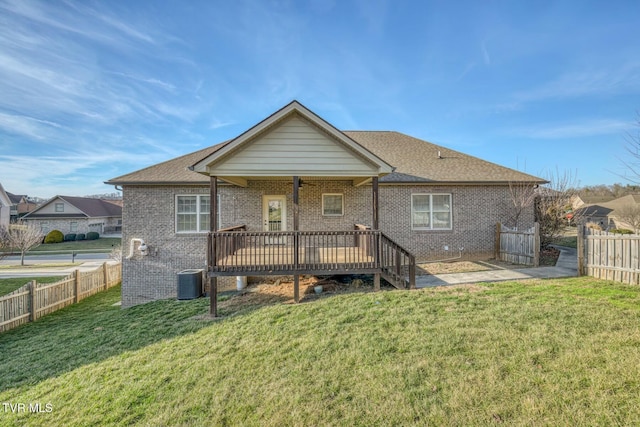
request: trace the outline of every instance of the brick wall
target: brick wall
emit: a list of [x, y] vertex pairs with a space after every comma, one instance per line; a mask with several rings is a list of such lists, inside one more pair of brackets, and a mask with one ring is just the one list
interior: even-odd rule
[[[447, 258], [457, 256], [459, 248], [463, 248], [463, 258], [490, 258], [493, 254], [496, 222], [509, 220], [509, 191], [507, 186], [422, 186], [416, 185], [388, 186], [380, 185], [380, 226], [383, 232], [416, 255], [419, 260]], [[132, 259], [123, 261], [123, 280], [122, 295], [124, 307], [164, 298], [176, 298], [176, 274], [183, 269], [206, 268], [206, 234], [192, 233], [175, 233], [175, 195], [209, 194], [209, 186], [124, 186], [123, 245], [124, 256], [128, 255], [131, 238], [143, 238], [149, 247], [149, 255], [143, 258], [136, 250]], [[300, 191], [300, 229], [305, 230], [352, 230], [355, 223], [372, 225], [371, 186], [354, 187], [350, 181], [306, 181]], [[246, 189], [223, 185], [219, 186], [221, 212], [221, 228], [244, 224], [249, 231], [262, 231], [263, 215], [262, 196], [267, 195], [287, 195], [287, 229], [292, 229], [292, 181], [251, 181]], [[453, 229], [445, 231], [415, 231], [411, 229], [411, 197], [412, 193], [448, 193], [452, 195], [453, 217]], [[322, 193], [344, 193], [344, 216], [322, 217]], [[235, 278], [222, 278], [219, 282], [223, 290], [235, 286]], [[533, 222], [533, 208], [522, 221], [522, 227], [530, 227]]]
[[[496, 222], [508, 222], [511, 213], [508, 186], [418, 186], [405, 185], [392, 187], [380, 186], [380, 228], [398, 243], [416, 255], [418, 260], [434, 260], [457, 257], [461, 247], [463, 259], [487, 259], [492, 257], [494, 252], [495, 232]], [[411, 230], [411, 195], [415, 193], [451, 193], [453, 224], [452, 230], [437, 231], [433, 230]], [[521, 217], [521, 227], [526, 228], [533, 226], [533, 207]]]

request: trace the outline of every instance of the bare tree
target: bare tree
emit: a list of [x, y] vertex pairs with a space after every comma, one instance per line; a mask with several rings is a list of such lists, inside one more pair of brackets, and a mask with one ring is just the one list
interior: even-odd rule
[[525, 211], [533, 208], [536, 198], [536, 192], [534, 184], [523, 182], [509, 182], [509, 188], [511, 213], [508, 226], [517, 228], [519, 225], [520, 218]]
[[620, 160], [626, 171], [619, 176], [635, 184], [640, 184], [640, 112], [636, 125], [638, 129], [634, 132], [628, 132], [625, 139], [626, 141], [625, 149], [627, 153], [624, 159]]
[[6, 257], [10, 252], [10, 243], [8, 237], [8, 231], [5, 227], [1, 226], [0, 227], [0, 260]]
[[614, 210], [612, 216], [620, 222], [625, 224], [631, 227], [636, 235], [640, 229], [640, 205], [632, 204], [626, 204]]
[[[547, 179], [549, 183], [537, 189], [537, 195], [535, 203], [535, 218], [540, 227], [540, 239], [541, 247], [545, 248], [561, 235], [563, 227], [567, 224], [567, 213], [572, 211], [572, 199], [577, 193], [577, 188], [575, 176], [568, 172], [560, 173], [557, 169], [556, 172], [547, 174]], [[576, 213], [574, 211], [572, 220], [576, 221], [580, 219], [575, 217]]]
[[21, 256], [21, 265], [24, 265], [24, 259], [26, 252], [40, 245], [42, 242], [44, 236], [40, 229], [25, 223], [17, 223], [9, 225], [8, 234], [8, 240], [11, 247], [20, 252]]
[[109, 255], [109, 258], [115, 261], [120, 262], [122, 261], [122, 249], [121, 245], [117, 245], [112, 248], [112, 249]]

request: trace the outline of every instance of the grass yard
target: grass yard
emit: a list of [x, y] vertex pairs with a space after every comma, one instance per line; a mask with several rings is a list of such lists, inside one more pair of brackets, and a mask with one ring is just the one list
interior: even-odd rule
[[562, 236], [556, 239], [555, 239], [553, 243], [557, 245], [574, 248], [577, 248], [577, 236]]
[[640, 288], [582, 277], [559, 280], [475, 285], [414, 291], [363, 292], [319, 297], [297, 305], [281, 303], [252, 304], [251, 295], [233, 297], [220, 303], [222, 320], [204, 320], [209, 300], [159, 301], [124, 310], [112, 305], [120, 299], [118, 287], [0, 336], [0, 402], [49, 405], [49, 413], [2, 412], [1, 425], [91, 426], [114, 425], [430, 425], [640, 425]]
[[561, 235], [553, 241], [554, 244], [567, 247], [577, 248], [577, 227], [572, 227], [566, 226], [562, 231]]
[[62, 278], [59, 276], [55, 276], [53, 277], [43, 277], [9, 278], [4, 278], [0, 279], [0, 297], [9, 293], [21, 287], [32, 280], [36, 280], [41, 283], [52, 283], [57, 281]]

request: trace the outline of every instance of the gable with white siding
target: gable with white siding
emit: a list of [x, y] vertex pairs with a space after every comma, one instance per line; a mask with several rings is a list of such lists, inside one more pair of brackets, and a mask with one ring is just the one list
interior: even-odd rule
[[188, 168], [203, 175], [216, 176], [222, 180], [241, 186], [246, 186], [249, 178], [256, 179], [278, 178], [295, 176], [306, 177], [326, 177], [353, 178], [355, 184], [360, 184], [372, 177], [384, 176], [393, 172], [393, 167], [382, 159], [294, 100], [289, 104], [234, 139], [222, 144], [212, 153]]
[[85, 213], [67, 201], [59, 197], [54, 198], [41, 207], [39, 208], [37, 213], [41, 215], [44, 214], [55, 214], [59, 216], [62, 216], [66, 214], [83, 214]]
[[378, 167], [355, 153], [343, 144], [330, 137], [296, 115], [294, 115], [265, 134], [258, 137], [232, 155], [222, 159], [209, 167], [210, 173], [214, 175], [225, 176], [291, 176], [295, 175], [314, 176], [333, 176], [337, 174], [352, 176], [368, 176], [377, 175]]

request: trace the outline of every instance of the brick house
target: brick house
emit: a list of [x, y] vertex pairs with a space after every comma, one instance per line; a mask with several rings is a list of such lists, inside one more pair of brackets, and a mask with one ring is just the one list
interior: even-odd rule
[[43, 233], [47, 233], [52, 230], [58, 230], [65, 234], [85, 234], [92, 231], [100, 234], [119, 233], [122, 225], [122, 206], [117, 202], [101, 199], [81, 197], [62, 196], [58, 195], [22, 217], [23, 220], [40, 228]]
[[[511, 214], [509, 183], [539, 186], [544, 180], [400, 133], [389, 131], [340, 131], [298, 102], [294, 101], [234, 139], [107, 181], [123, 189], [123, 246], [128, 255], [123, 262], [122, 302], [125, 307], [153, 300], [176, 297], [176, 273], [184, 269], [204, 268], [215, 285], [228, 286], [234, 276], [293, 274], [325, 274], [371, 273], [379, 282], [380, 276], [396, 285], [415, 267], [415, 260], [437, 259], [459, 253], [464, 258], [490, 258], [494, 250], [496, 221], [508, 221]], [[534, 224], [532, 208], [519, 219], [525, 228]], [[148, 248], [144, 257], [137, 249], [142, 240]]]

